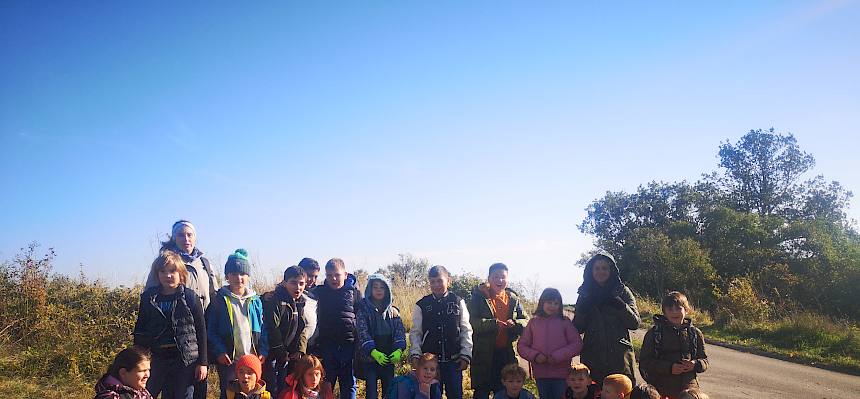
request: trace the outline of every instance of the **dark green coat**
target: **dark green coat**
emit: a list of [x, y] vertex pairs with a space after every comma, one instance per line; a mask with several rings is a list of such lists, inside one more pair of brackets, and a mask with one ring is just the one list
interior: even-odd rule
[[[579, 332], [583, 334], [583, 349], [580, 356], [580, 361], [589, 367], [593, 380], [600, 384], [607, 375], [617, 373], [627, 375], [635, 385], [635, 376], [634, 372], [636, 365], [634, 350], [631, 341], [629, 331], [639, 329], [640, 317], [632, 292], [620, 280], [614, 258], [607, 253], [601, 252], [593, 257], [586, 266], [583, 288], [581, 287], [575, 308], [574, 323]], [[602, 293], [594, 284], [591, 272], [594, 261], [601, 256], [606, 257], [613, 265], [613, 276], [610, 281], [615, 283]]]
[[[490, 389], [495, 385], [491, 380], [491, 369], [496, 338], [498, 331], [494, 310], [482, 288], [487, 284], [482, 284], [473, 289], [470, 301], [467, 306], [469, 311], [470, 323], [473, 329], [473, 343], [472, 360], [470, 370], [472, 389]], [[527, 323], [527, 316], [515, 292], [510, 289], [505, 289], [509, 296], [509, 318], [515, 321], [516, 325], [508, 331], [508, 344], [506, 348], [510, 362], [516, 362], [516, 357], [513, 348], [513, 344], [523, 331]]]

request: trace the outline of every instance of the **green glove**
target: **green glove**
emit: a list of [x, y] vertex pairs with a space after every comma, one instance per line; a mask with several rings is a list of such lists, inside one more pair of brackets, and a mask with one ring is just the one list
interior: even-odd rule
[[398, 349], [391, 353], [390, 357], [389, 358], [392, 364], [395, 364], [400, 362], [402, 354], [402, 349]]
[[380, 365], [385, 365], [389, 363], [388, 357], [383, 353], [377, 350], [378, 349], [373, 349], [371, 353], [371, 357]]

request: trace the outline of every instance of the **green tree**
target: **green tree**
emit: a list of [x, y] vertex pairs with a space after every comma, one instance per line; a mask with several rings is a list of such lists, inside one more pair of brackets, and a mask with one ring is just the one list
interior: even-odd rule
[[390, 264], [379, 271], [393, 282], [399, 282], [408, 286], [422, 289], [427, 288], [427, 273], [430, 266], [429, 260], [424, 258], [418, 258], [408, 253], [406, 254], [398, 254], [398, 261]]

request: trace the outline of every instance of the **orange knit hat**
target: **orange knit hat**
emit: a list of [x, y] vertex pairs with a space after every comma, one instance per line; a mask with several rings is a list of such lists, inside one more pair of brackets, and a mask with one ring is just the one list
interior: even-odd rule
[[262, 366], [260, 360], [255, 355], [247, 354], [239, 358], [240, 359], [235, 363], [237, 375], [240, 367], [246, 367], [252, 370], [255, 374], [258, 380], [262, 379], [261, 378], [262, 370]]

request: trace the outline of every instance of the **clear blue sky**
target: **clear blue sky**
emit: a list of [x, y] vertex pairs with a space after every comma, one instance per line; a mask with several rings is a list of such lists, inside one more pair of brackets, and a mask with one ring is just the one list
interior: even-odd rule
[[234, 248], [246, 246], [263, 270], [280, 270], [307, 255], [319, 260], [342, 256], [350, 267], [375, 270], [405, 252], [481, 276], [492, 262], [507, 262], [514, 280], [538, 279], [543, 286], [558, 286], [570, 301], [582, 277], [573, 264], [592, 242], [576, 230], [588, 203], [608, 190], [631, 190], [646, 181], [692, 179], [716, 168], [719, 142], [737, 139], [751, 127], [794, 132], [801, 146], [816, 155], [818, 172], [860, 193], [860, 94], [860, 5], [857, 1], [687, 3], [634, 2], [613, 4], [493, 2], [282, 2], [250, 5], [198, 3], [5, 1], [0, 6], [0, 180], [6, 189], [1, 197], [0, 259], [8, 259], [33, 239], [57, 250], [56, 271], [74, 274], [82, 263], [85, 274], [118, 285], [143, 280], [159, 239], [176, 219], [188, 218], [199, 227], [199, 245], [219, 267]]

